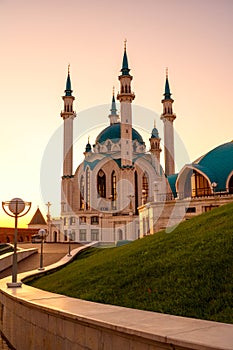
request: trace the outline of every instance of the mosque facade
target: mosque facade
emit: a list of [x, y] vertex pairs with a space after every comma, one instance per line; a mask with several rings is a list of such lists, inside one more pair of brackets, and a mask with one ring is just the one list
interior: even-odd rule
[[[63, 166], [63, 174], [61, 182], [61, 221], [51, 223], [53, 227], [49, 236], [51, 241], [65, 241], [70, 239], [74, 241], [87, 242], [91, 241], [112, 242], [120, 240], [134, 240], [140, 237], [138, 207], [154, 198], [156, 192], [173, 194], [166, 176], [174, 173], [174, 138], [173, 123], [176, 117], [172, 108], [172, 101], [167, 73], [166, 77], [164, 97], [162, 101], [163, 109], [162, 119], [164, 123], [164, 129], [165, 173], [160, 164], [160, 155], [161, 151], [159, 133], [156, 127], [152, 128], [149, 151], [147, 151], [143, 138], [133, 126], [132, 104], [135, 97], [131, 84], [133, 78], [130, 72], [127, 54], [125, 45], [123, 56], [121, 72], [118, 78], [120, 87], [116, 97], [113, 91], [110, 113], [106, 118], [109, 122], [108, 126], [97, 135], [94, 145], [87, 143], [84, 153], [84, 160], [73, 173], [73, 121], [76, 116], [73, 105], [75, 98], [72, 94], [71, 81], [69, 69], [66, 84], [65, 95], [63, 96], [64, 108], [61, 114], [64, 123]], [[120, 104], [120, 114], [117, 113], [116, 104], [116, 98]], [[59, 229], [54, 229], [55, 225]]]

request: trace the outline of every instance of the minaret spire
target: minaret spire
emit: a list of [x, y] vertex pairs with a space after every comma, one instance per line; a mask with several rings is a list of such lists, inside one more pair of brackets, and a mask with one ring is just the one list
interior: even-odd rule
[[165, 88], [164, 99], [167, 100], [171, 99], [171, 95], [169, 83], [168, 76], [168, 68], [166, 68], [166, 75]]
[[119, 115], [117, 113], [115, 98], [115, 90], [113, 85], [113, 91], [111, 107], [110, 112], [112, 113], [109, 115], [110, 123], [111, 125], [119, 122]]
[[68, 64], [68, 72], [67, 79], [66, 83], [65, 96], [72, 96], [72, 92], [73, 92], [71, 88], [71, 84], [70, 73], [70, 64]]
[[164, 99], [161, 101], [163, 105], [163, 112], [161, 116], [162, 121], [163, 119], [164, 125], [164, 146], [165, 150], [164, 154], [165, 158], [165, 173], [166, 175], [170, 175], [175, 173], [175, 169], [174, 148], [174, 130], [173, 123], [176, 118], [176, 116], [173, 112], [172, 107], [172, 105], [174, 101], [171, 97], [171, 95], [168, 77], [168, 68], [166, 68], [166, 77], [165, 86]]
[[161, 151], [160, 144], [161, 139], [160, 139], [158, 130], [156, 127], [156, 120], [154, 120], [154, 127], [152, 130], [151, 136], [149, 140], [150, 142], [150, 150], [152, 157], [152, 164], [154, 167], [158, 175], [160, 175], [160, 155]]
[[127, 40], [125, 38], [124, 43], [124, 52], [122, 64], [122, 70], [121, 68], [122, 75], [129, 75], [129, 72], [130, 70], [128, 66], [128, 60], [127, 56], [126, 47]]

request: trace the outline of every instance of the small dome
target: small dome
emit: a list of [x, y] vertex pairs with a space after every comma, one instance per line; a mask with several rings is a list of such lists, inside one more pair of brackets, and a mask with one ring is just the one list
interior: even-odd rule
[[91, 146], [89, 142], [86, 144], [85, 152], [91, 152]]
[[[121, 136], [121, 132], [120, 123], [116, 123], [111, 125], [106, 128], [98, 135], [96, 139], [96, 143], [103, 143], [107, 140], [109, 139], [114, 143], [116, 143], [120, 141]], [[144, 144], [144, 142], [140, 134], [133, 128], [132, 129], [132, 139], [133, 141], [137, 140], [140, 144]]]
[[159, 133], [157, 129], [158, 128], [153, 128], [151, 135], [151, 138], [159, 138]]

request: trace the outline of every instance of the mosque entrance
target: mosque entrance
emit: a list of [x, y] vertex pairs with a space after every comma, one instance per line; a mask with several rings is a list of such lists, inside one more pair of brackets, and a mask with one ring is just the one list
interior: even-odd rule
[[118, 229], [117, 234], [117, 240], [123, 240], [123, 233], [122, 229]]
[[54, 241], [56, 244], [57, 240], [57, 231], [54, 231], [53, 235], [54, 235], [53, 243]]

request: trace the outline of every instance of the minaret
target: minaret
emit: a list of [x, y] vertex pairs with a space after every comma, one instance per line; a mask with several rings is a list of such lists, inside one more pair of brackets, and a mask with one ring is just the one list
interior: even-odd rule
[[69, 65], [68, 68], [68, 74], [66, 83], [65, 96], [62, 97], [64, 101], [64, 109], [61, 113], [61, 117], [63, 118], [64, 122], [64, 132], [63, 155], [63, 176], [71, 176], [73, 173], [73, 119], [74, 119], [76, 115], [74, 111], [73, 110], [73, 102], [75, 98], [72, 95], [71, 83], [70, 76]]
[[[64, 109], [61, 113], [61, 117], [63, 118], [64, 122], [64, 127], [63, 150], [63, 165], [62, 188], [62, 211], [69, 211], [72, 201], [72, 185], [71, 180], [73, 177], [73, 121], [76, 115], [76, 114], [73, 110], [73, 102], [75, 98], [72, 94], [70, 75], [70, 66], [68, 66], [68, 74], [66, 84], [65, 95], [62, 97], [64, 102]], [[69, 204], [69, 206], [66, 205]]]
[[111, 114], [109, 116], [110, 121], [110, 125], [115, 124], [119, 122], [119, 115], [117, 113], [116, 105], [115, 101], [115, 97], [114, 86], [113, 89], [113, 94], [112, 98], [111, 111], [110, 109]]
[[160, 154], [162, 150], [161, 150], [160, 146], [160, 142], [161, 140], [159, 136], [159, 133], [156, 127], [156, 123], [154, 121], [154, 127], [151, 134], [151, 138], [149, 139], [150, 143], [150, 149], [152, 161], [152, 165], [153, 165], [158, 175], [160, 175]]
[[89, 157], [92, 153], [92, 148], [90, 142], [90, 138], [88, 135], [88, 143], [87, 143], [85, 148], [85, 152], [83, 153], [85, 157], [85, 159]]
[[172, 109], [172, 105], [174, 101], [171, 97], [170, 89], [169, 85], [168, 76], [168, 71], [166, 68], [166, 77], [165, 88], [164, 99], [161, 101], [163, 105], [163, 112], [161, 116], [162, 121], [163, 119], [164, 125], [164, 149], [165, 155], [164, 153], [165, 161], [165, 173], [167, 176], [175, 173], [174, 147], [174, 132], [173, 123], [176, 117], [177, 116], [174, 114]]
[[133, 78], [129, 73], [130, 69], [128, 67], [128, 62], [126, 50], [126, 39], [125, 42], [123, 60], [121, 72], [123, 73], [119, 76], [120, 86], [120, 93], [118, 93], [117, 98], [120, 102], [121, 106], [121, 165], [122, 168], [128, 168], [132, 167], [132, 111], [131, 104], [135, 96], [131, 91], [131, 81]]

